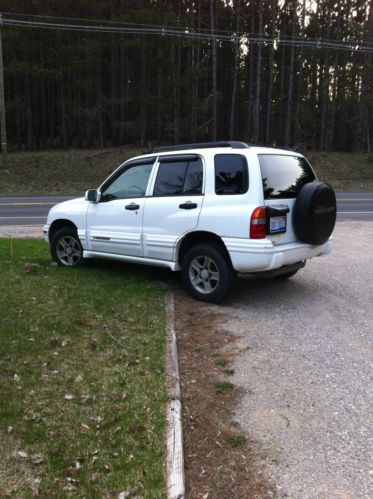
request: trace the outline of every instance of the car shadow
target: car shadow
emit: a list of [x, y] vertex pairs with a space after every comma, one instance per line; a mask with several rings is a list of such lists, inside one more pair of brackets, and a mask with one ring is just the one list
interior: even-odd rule
[[240, 274], [237, 279], [233, 290], [224, 302], [223, 305], [230, 307], [239, 307], [243, 305], [253, 304], [267, 309], [272, 303], [278, 305], [286, 305], [294, 301], [306, 301], [311, 298], [314, 299], [313, 292], [313, 287], [310, 283], [305, 281], [299, 275], [287, 280], [279, 280], [268, 278], [261, 278], [254, 276]]
[[160, 282], [171, 285], [181, 285], [179, 272], [174, 272], [169, 269], [161, 267], [148, 266], [139, 264], [122, 262], [118, 261], [102, 259], [87, 259], [86, 264], [87, 262], [86, 268], [91, 268], [100, 269], [108, 273], [116, 274], [116, 276], [121, 275], [125, 278], [127, 277], [134, 278], [138, 277], [147, 281]]
[[[293, 301], [304, 302], [315, 300], [314, 287], [309, 280], [305, 281], [300, 274], [288, 280], [279, 280], [267, 278], [261, 278], [245, 274], [239, 274], [229, 295], [220, 304], [214, 305], [220, 308], [238, 308], [242, 306], [253, 306], [266, 309], [272, 304], [285, 306]], [[124, 281], [128, 279], [141, 279], [156, 286], [160, 285], [170, 291], [178, 291], [179, 298], [190, 297], [182, 285], [180, 272], [174, 272], [166, 268], [109, 260], [89, 259], [85, 267], [99, 269], [106, 273], [123, 277]]]

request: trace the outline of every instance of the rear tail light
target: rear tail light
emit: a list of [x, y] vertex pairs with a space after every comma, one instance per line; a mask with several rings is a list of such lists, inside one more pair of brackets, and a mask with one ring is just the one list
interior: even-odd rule
[[254, 239], [258, 239], [265, 238], [267, 233], [266, 207], [257, 207], [253, 212], [251, 217], [250, 228], [250, 238]]

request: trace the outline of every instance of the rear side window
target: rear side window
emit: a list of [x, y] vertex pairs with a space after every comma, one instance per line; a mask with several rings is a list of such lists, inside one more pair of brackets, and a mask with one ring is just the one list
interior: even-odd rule
[[265, 155], [258, 155], [261, 169], [263, 183], [264, 197], [266, 199], [296, 198], [299, 191], [306, 183], [312, 182], [316, 179], [312, 169], [308, 163], [304, 158], [292, 156], [280, 155]]
[[160, 163], [154, 188], [153, 196], [166, 196], [189, 195], [198, 195], [202, 194], [203, 167], [200, 157], [187, 157], [184, 159], [174, 159], [165, 157], [160, 159]]
[[247, 192], [248, 186], [248, 175], [247, 162], [244, 156], [237, 154], [219, 154], [215, 156], [215, 192], [219, 195], [235, 195]]

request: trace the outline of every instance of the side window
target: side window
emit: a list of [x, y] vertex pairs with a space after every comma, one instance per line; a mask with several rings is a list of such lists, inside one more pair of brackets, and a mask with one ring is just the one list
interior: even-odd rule
[[201, 158], [197, 157], [196, 158], [175, 160], [165, 158], [165, 161], [161, 158], [154, 189], [153, 195], [157, 197], [162, 196], [193, 195], [197, 195], [202, 194], [202, 190], [203, 170]]
[[248, 170], [246, 158], [244, 156], [237, 154], [219, 154], [215, 156], [215, 192], [219, 195], [235, 195], [247, 192], [248, 186]]
[[138, 164], [130, 165], [123, 171], [108, 185], [104, 187], [101, 197], [101, 201], [109, 201], [115, 199], [120, 199], [144, 197], [153, 164]]

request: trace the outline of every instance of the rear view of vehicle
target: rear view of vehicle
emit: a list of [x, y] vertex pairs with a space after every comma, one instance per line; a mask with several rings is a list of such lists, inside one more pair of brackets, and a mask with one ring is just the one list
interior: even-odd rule
[[313, 245], [322, 245], [328, 240], [334, 227], [336, 216], [336, 201], [333, 189], [326, 183], [317, 182], [316, 177], [310, 165], [304, 157], [291, 154], [273, 154], [259, 151], [258, 156], [262, 175], [264, 200], [268, 224], [267, 228], [268, 236], [274, 244], [284, 244], [298, 241]]
[[[201, 234], [201, 243], [206, 243], [203, 248], [193, 248], [188, 272], [184, 271], [184, 283], [190, 292], [199, 300], [220, 302], [232, 286], [236, 273], [246, 273], [268, 278], [286, 279], [292, 276], [305, 265], [307, 259], [328, 254], [331, 249], [330, 237], [336, 221], [336, 199], [333, 189], [326, 183], [318, 182], [315, 173], [306, 159], [301, 155], [289, 150], [236, 145], [230, 150], [212, 149], [206, 159], [210, 164], [210, 183], [207, 187], [197, 230], [206, 231], [206, 236]], [[219, 236], [220, 240], [202, 240], [210, 233]], [[211, 252], [211, 247], [220, 254], [221, 261]], [[181, 267], [187, 268], [185, 260]], [[213, 175], [216, 182], [211, 182]]]

